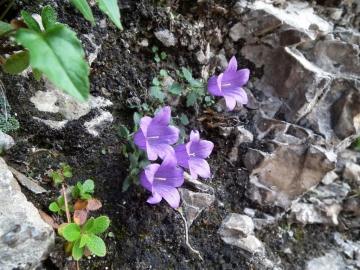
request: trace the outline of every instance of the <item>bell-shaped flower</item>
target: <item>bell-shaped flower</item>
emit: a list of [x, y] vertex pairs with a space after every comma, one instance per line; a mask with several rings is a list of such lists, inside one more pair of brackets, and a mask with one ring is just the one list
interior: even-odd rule
[[138, 131], [134, 134], [134, 141], [137, 146], [147, 152], [148, 158], [150, 160], [156, 160], [159, 156], [162, 160], [166, 155], [170, 154], [174, 156], [174, 151], [171, 145], [177, 142], [179, 138], [180, 130], [173, 126], [168, 126], [170, 121], [171, 114], [171, 110], [169, 106], [163, 108], [156, 114], [154, 118], [151, 118], [147, 116], [141, 118], [139, 122], [140, 127]]
[[180, 201], [180, 196], [178, 190], [175, 188], [182, 185], [184, 181], [183, 173], [182, 169], [176, 167], [176, 158], [172, 155], [167, 155], [164, 159], [161, 165], [157, 164], [151, 164], [146, 167], [142, 172], [140, 176], [140, 182], [142, 186], [143, 186], [153, 194], [148, 198], [147, 202], [151, 204], [156, 204], [160, 202], [164, 198], [168, 202], [170, 206], [176, 209], [179, 207]]
[[191, 131], [190, 136], [190, 140], [187, 144], [183, 144], [174, 146], [175, 154], [177, 161], [177, 165], [181, 166], [190, 170], [190, 173], [193, 179], [197, 179], [198, 175], [204, 178], [209, 178], [211, 174], [210, 169], [208, 162], [204, 159], [210, 155], [213, 149], [214, 145], [211, 141], [204, 140], [200, 140], [199, 131]]
[[235, 108], [236, 102], [240, 104], [247, 104], [248, 100], [247, 94], [241, 87], [248, 81], [250, 72], [249, 69], [245, 69], [237, 70], [237, 62], [235, 56], [233, 56], [230, 61], [228, 66], [224, 73], [222, 73], [218, 76], [210, 78], [208, 82], [207, 89], [209, 93], [215, 96], [220, 96], [225, 98], [227, 108], [231, 111]]

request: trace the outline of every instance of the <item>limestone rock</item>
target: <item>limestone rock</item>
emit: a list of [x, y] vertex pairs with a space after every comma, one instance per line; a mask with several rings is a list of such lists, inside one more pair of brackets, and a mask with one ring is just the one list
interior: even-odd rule
[[354, 267], [345, 263], [341, 255], [335, 250], [331, 250], [324, 255], [324, 256], [317, 258], [311, 260], [307, 263], [306, 270], [326, 270], [330, 269], [335, 270], [350, 269], [348, 270], [355, 269]]
[[352, 162], [348, 162], [344, 165], [342, 173], [343, 177], [343, 178], [348, 179], [352, 179], [358, 181], [360, 181], [360, 165], [357, 164]]
[[225, 218], [220, 227], [218, 231], [222, 240], [226, 243], [232, 245], [236, 246], [252, 254], [257, 253], [264, 254], [265, 250], [263, 243], [254, 236], [254, 224], [251, 218], [245, 215], [235, 214], [237, 213], [232, 213]]
[[162, 29], [164, 30], [159, 30], [154, 33], [157, 39], [162, 42], [164, 46], [168, 47], [176, 45], [177, 41], [173, 33], [171, 32], [167, 29]]
[[28, 202], [26, 198], [21, 192], [21, 190], [17, 182], [13, 177], [4, 160], [0, 158], [0, 206], [1, 204], [0, 215], [0, 269], [8, 270], [18, 268], [34, 269], [40, 264], [41, 260], [45, 260], [54, 245], [54, 240], [55, 234], [52, 228], [42, 220], [37, 210], [32, 204]]
[[9, 150], [15, 143], [14, 139], [10, 136], [6, 134], [1, 131], [0, 132], [0, 147], [5, 150]]

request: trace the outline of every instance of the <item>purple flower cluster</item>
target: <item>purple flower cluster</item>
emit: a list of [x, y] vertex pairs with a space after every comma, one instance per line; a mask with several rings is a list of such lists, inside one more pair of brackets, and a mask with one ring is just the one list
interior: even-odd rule
[[246, 69], [237, 70], [237, 61], [234, 55], [230, 61], [228, 66], [224, 73], [222, 73], [218, 76], [210, 78], [208, 82], [207, 89], [209, 93], [215, 96], [220, 96], [225, 98], [227, 108], [231, 111], [236, 107], [236, 103], [243, 104], [247, 104], [248, 100], [247, 93], [241, 88], [249, 79], [250, 70]]
[[210, 169], [209, 165], [205, 159], [210, 155], [214, 146], [212, 142], [204, 140], [200, 140], [199, 131], [192, 131], [190, 135], [190, 140], [187, 144], [183, 144], [172, 147], [171, 145], [177, 142], [179, 138], [180, 131], [177, 127], [169, 126], [171, 115], [171, 108], [168, 106], [162, 109], [152, 118], [146, 116], [140, 119], [140, 129], [134, 134], [134, 141], [137, 146], [147, 152], [148, 159], [154, 161], [159, 157], [163, 160], [161, 164], [149, 164], [143, 171], [140, 176], [140, 183], [148, 190], [152, 193], [147, 202], [151, 204], [159, 203], [164, 198], [172, 208], [178, 209], [180, 202], [180, 196], [176, 188], [182, 185], [184, 181], [183, 174], [183, 170], [179, 166], [189, 169], [193, 178], [197, 179], [198, 175], [204, 178], [210, 177]]

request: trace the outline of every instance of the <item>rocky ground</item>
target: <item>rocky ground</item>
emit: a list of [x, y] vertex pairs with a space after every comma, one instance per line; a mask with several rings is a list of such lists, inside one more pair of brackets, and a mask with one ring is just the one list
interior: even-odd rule
[[[47, 171], [57, 169], [62, 161], [71, 166], [74, 175], [66, 181], [69, 186], [92, 178], [95, 183], [95, 196], [104, 206], [91, 215], [107, 215], [112, 222], [104, 237], [108, 251], [106, 257], [89, 257], [81, 260], [80, 269], [355, 269], [360, 267], [358, 192], [360, 177], [360, 155], [355, 148], [345, 150], [360, 133], [358, 121], [360, 97], [358, 82], [360, 74], [359, 47], [360, 1], [354, 1], [221, 1], [119, 1], [124, 31], [119, 31], [96, 6], [92, 7], [97, 25], [89, 23], [66, 1], [44, 1], [56, 9], [59, 22], [65, 23], [77, 33], [82, 42], [90, 65], [91, 98], [88, 104], [80, 104], [70, 99], [46, 80], [36, 82], [31, 74], [11, 75], [0, 72], [0, 78], [6, 90], [6, 97], [21, 128], [9, 133], [16, 143], [2, 155], [8, 165], [35, 180], [47, 193], [35, 194], [22, 185], [21, 190], [35, 207], [51, 215], [48, 206], [61, 192], [47, 181]], [[133, 113], [144, 111], [145, 103], [151, 110], [168, 105], [173, 107], [172, 116], [186, 115], [190, 122], [184, 128], [187, 134], [192, 130], [199, 130], [202, 138], [213, 142], [215, 146], [209, 160], [212, 177], [195, 184], [190, 180], [180, 189], [181, 203], [188, 227], [188, 245], [183, 217], [164, 201], [156, 205], [145, 203], [150, 193], [139, 185], [131, 185], [126, 192], [122, 192], [123, 183], [129, 172], [129, 162], [122, 149], [129, 143], [118, 135], [119, 124], [133, 130]], [[187, 91], [178, 97], [168, 93], [164, 103], [155, 100], [149, 92], [154, 77], [158, 77], [161, 69], [165, 70], [175, 82], [182, 82], [175, 70], [187, 67], [196, 79], [207, 78], [222, 73], [233, 54], [237, 59], [240, 68], [250, 68], [250, 81], [244, 86], [250, 98], [249, 104], [227, 112], [222, 99], [214, 98], [215, 104], [209, 104], [204, 97], [193, 106], [186, 106]], [[45, 269], [74, 269], [75, 264], [64, 257], [62, 240], [56, 237], [56, 245], [41, 267]], [[5, 20], [18, 16], [21, 9], [28, 9], [37, 1], [18, 2]], [[156, 63], [153, 45], [166, 54], [166, 58]], [[64, 219], [53, 216], [60, 224]]]

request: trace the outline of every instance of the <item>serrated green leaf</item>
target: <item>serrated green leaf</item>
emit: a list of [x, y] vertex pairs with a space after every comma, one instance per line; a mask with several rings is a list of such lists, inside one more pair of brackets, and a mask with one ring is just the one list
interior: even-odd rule
[[138, 157], [131, 153], [129, 153], [129, 158], [130, 166], [129, 166], [130, 168], [128, 169], [132, 170], [132, 169], [137, 167], [138, 161]]
[[[25, 11], [22, 11], [20, 12], [23, 19], [27, 26], [32, 30], [38, 33], [41, 33], [41, 29], [39, 24], [38, 23], [29, 13]], [[21, 30], [23, 30], [22, 28]]]
[[183, 112], [180, 117], [180, 120], [183, 125], [188, 125], [189, 124], [189, 120], [185, 114]]
[[192, 91], [188, 94], [187, 98], [187, 102], [186, 103], [187, 107], [193, 106], [196, 103], [197, 97], [196, 93], [193, 91]]
[[132, 183], [132, 179], [134, 179], [130, 176], [127, 176], [124, 180], [122, 188], [122, 192], [124, 192], [129, 188]]
[[85, 200], [92, 198], [92, 196], [88, 194], [83, 194], [82, 193], [81, 198]]
[[87, 101], [89, 94], [89, 68], [87, 63], [83, 58], [85, 55], [81, 43], [77, 38], [75, 32], [67, 28], [63, 25], [56, 25], [41, 34], [33, 32], [27, 29], [21, 29], [17, 31], [16, 38], [22, 45], [30, 51], [30, 63], [33, 68], [36, 68], [48, 76], [51, 81], [58, 87], [80, 101]]
[[193, 80], [192, 74], [190, 70], [184, 67], [182, 67], [182, 72], [186, 80], [189, 82]]
[[48, 5], [44, 7], [41, 12], [42, 23], [44, 27], [45, 31], [46, 30], [50, 28], [56, 24], [56, 21], [57, 17], [55, 12], [51, 6]]
[[162, 102], [164, 100], [165, 96], [163, 92], [161, 92], [160, 88], [156, 86], [155, 87], [151, 87], [150, 90], [151, 95], [155, 98], [161, 101]]
[[99, 237], [95, 235], [89, 235], [89, 237], [86, 245], [91, 252], [100, 257], [102, 257], [106, 255], [106, 247], [104, 241]]
[[39, 82], [40, 81], [42, 76], [42, 72], [35, 68], [32, 68], [32, 72], [35, 79], [35, 80]]
[[133, 116], [133, 120], [135, 125], [138, 125], [141, 118], [141, 115], [139, 113], [135, 112]]
[[94, 225], [88, 230], [87, 231], [88, 234], [99, 234], [105, 232], [107, 228], [108, 228], [110, 223], [110, 219], [106, 216], [100, 216], [94, 220]]
[[142, 160], [141, 162], [140, 160], [138, 167], [139, 165], [139, 168], [143, 169], [152, 163], [148, 160]]
[[176, 94], [178, 95], [182, 93], [183, 89], [183, 86], [182, 85], [178, 83], [173, 83], [175, 84], [172, 84], [168, 91], [171, 93]]
[[83, 183], [82, 187], [83, 185], [83, 190], [87, 192], [95, 190], [94, 189], [94, 181], [90, 179], [88, 179]]
[[85, 247], [80, 247], [80, 243], [81, 239], [78, 239], [74, 244], [72, 250], [72, 258], [73, 256], [74, 260], [80, 260], [84, 253]]
[[85, 244], [87, 244], [89, 237], [90, 236], [86, 234], [82, 234], [84, 235], [81, 235], [79, 246], [81, 248], [85, 246]]
[[56, 202], [52, 202], [49, 206], [49, 209], [53, 212], [58, 212], [59, 208], [58, 204]]
[[126, 139], [128, 138], [130, 133], [129, 131], [124, 125], [120, 124], [118, 128], [118, 135], [123, 138], [127, 138]]
[[162, 69], [161, 68], [160, 72], [159, 72], [162, 77], [167, 78], [168, 76], [168, 74], [166, 70]]
[[68, 178], [72, 177], [72, 173], [69, 171], [67, 172], [63, 172], [63, 175]]
[[11, 25], [11, 24], [6, 23], [2, 21], [0, 21], [0, 35], [1, 35], [9, 31], [14, 29]]
[[77, 199], [79, 197], [80, 193], [80, 189], [76, 186], [75, 185], [72, 189], [72, 195], [74, 199]]
[[82, 228], [83, 233], [84, 232], [87, 232], [89, 230], [94, 226], [95, 220], [92, 216], [85, 224]]
[[71, 169], [70, 165], [65, 165], [64, 167], [63, 165], [62, 172], [69, 172]]
[[100, 9], [104, 12], [117, 27], [122, 31], [123, 29], [122, 25], [120, 21], [120, 13], [117, 0], [98, 0], [98, 5]]
[[81, 12], [85, 19], [87, 19], [93, 23], [95, 26], [95, 22], [92, 11], [86, 0], [70, 0], [71, 3]]
[[78, 224], [74, 223], [71, 223], [64, 226], [63, 231], [63, 236], [67, 241], [72, 242], [77, 240], [78, 238], [79, 240], [81, 230]]
[[23, 51], [18, 53], [17, 53], [10, 56], [5, 62], [3, 66], [3, 70], [8, 73], [13, 74], [17, 74], [25, 70], [29, 65], [29, 54], [27, 51]]
[[63, 206], [65, 204], [64, 197], [62, 196], [60, 196], [57, 201], [59, 206]]

